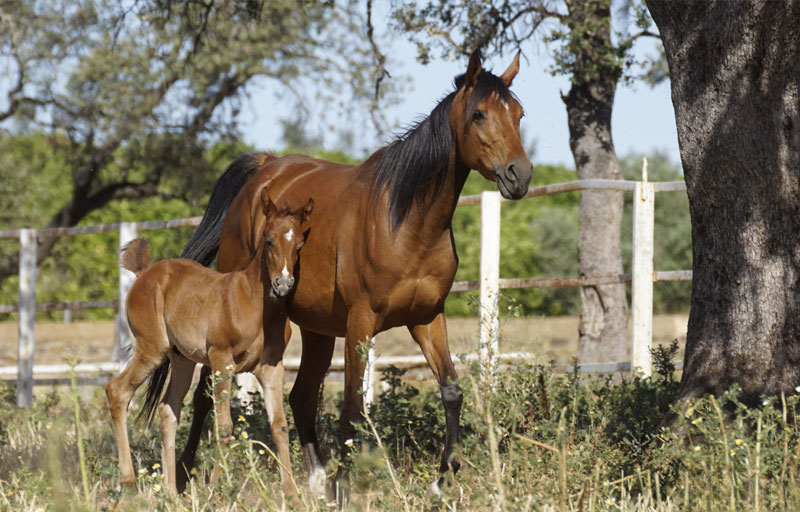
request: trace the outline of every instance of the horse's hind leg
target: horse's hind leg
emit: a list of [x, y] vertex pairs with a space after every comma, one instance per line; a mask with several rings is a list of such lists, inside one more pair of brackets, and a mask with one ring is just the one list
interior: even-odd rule
[[301, 329], [303, 347], [300, 367], [292, 390], [290, 394], [290, 402], [309, 477], [309, 486], [313, 494], [318, 497], [326, 497], [326, 475], [321, 459], [316, 430], [316, 419], [320, 388], [325, 375], [330, 365], [334, 347], [335, 338], [331, 336], [325, 336]]
[[[106, 387], [106, 392], [117, 442], [119, 462], [121, 473], [121, 483], [125, 485], [133, 485], [135, 479], [128, 436], [126, 418], [130, 401], [135, 391], [145, 380], [161, 363], [166, 353], [166, 349], [161, 349], [147, 356], [137, 349], [132, 359], [126, 368], [116, 377], [109, 382]], [[137, 341], [137, 348], [147, 346], [140, 337]]]
[[192, 409], [192, 423], [186, 445], [185, 445], [176, 470], [176, 485], [178, 492], [183, 492], [188, 481], [190, 472], [195, 463], [196, 453], [200, 440], [205, 420], [209, 412], [213, 406], [213, 401], [210, 395], [211, 391], [211, 381], [210, 377], [211, 371], [208, 366], [203, 366], [201, 370], [200, 377], [193, 396]]
[[[460, 464], [453, 455], [453, 449], [459, 438], [459, 420], [463, 396], [459, 386], [452, 381], [457, 379], [457, 374], [453, 365], [447, 341], [447, 332], [444, 314], [440, 312], [430, 324], [408, 326], [413, 338], [419, 345], [429, 365], [440, 385], [442, 400], [445, 411], [446, 427], [445, 445], [439, 470], [442, 474], [449, 468], [455, 473], [460, 468]], [[443, 478], [441, 478], [430, 488], [435, 492], [439, 491]]]
[[160, 418], [160, 426], [162, 437], [162, 465], [165, 476], [165, 487], [173, 491], [177, 491], [176, 482], [175, 451], [175, 434], [180, 421], [180, 416], [183, 400], [190, 386], [195, 363], [174, 352], [169, 355], [172, 367], [169, 383], [164, 396], [158, 407], [158, 411]]

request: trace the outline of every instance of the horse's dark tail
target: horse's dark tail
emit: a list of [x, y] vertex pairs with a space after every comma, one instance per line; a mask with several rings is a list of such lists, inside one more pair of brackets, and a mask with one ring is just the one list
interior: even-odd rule
[[[235, 197], [247, 181], [271, 156], [265, 153], [248, 153], [237, 158], [220, 177], [214, 187], [201, 222], [182, 252], [180, 257], [191, 259], [209, 268], [213, 262], [219, 249], [221, 231], [226, 211]], [[145, 421], [148, 425], [154, 416], [166, 383], [170, 367], [169, 359], [165, 359], [148, 380], [144, 404], [135, 421]]]

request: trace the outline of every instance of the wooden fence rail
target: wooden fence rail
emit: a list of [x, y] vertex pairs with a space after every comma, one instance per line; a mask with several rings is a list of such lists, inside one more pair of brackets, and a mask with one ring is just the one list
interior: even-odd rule
[[[500, 289], [517, 288], [537, 288], [632, 283], [632, 361], [582, 365], [582, 371], [603, 373], [634, 370], [648, 377], [651, 373], [652, 313], [652, 282], [662, 281], [691, 280], [691, 271], [653, 271], [653, 235], [655, 194], [659, 192], [686, 191], [683, 181], [652, 183], [647, 181], [645, 164], [641, 181], [605, 180], [586, 180], [532, 187], [524, 197], [529, 198], [576, 191], [597, 190], [632, 191], [634, 196], [633, 241], [633, 266], [631, 274], [534, 278], [499, 278], [500, 217], [502, 197], [495, 191], [460, 198], [458, 206], [481, 204], [481, 248], [479, 281], [456, 281], [450, 291], [480, 290], [480, 320], [479, 351], [483, 367], [488, 371], [515, 358], [528, 358], [531, 354], [501, 354], [498, 347], [499, 315], [497, 302]], [[0, 380], [16, 377], [18, 406], [26, 407], [31, 404], [34, 383], [54, 382], [63, 377], [67, 367], [33, 366], [34, 326], [35, 311], [74, 310], [104, 308], [120, 308], [133, 281], [132, 273], [120, 269], [119, 300], [36, 304], [34, 288], [36, 276], [36, 240], [45, 237], [72, 236], [119, 231], [121, 247], [136, 236], [138, 231], [198, 226], [201, 217], [163, 221], [112, 224], [63, 228], [0, 230], [0, 239], [18, 239], [20, 243], [20, 283], [18, 304], [0, 305], [0, 313], [19, 312], [18, 367], [0, 368]], [[80, 365], [81, 372], [96, 377], [112, 368], [118, 371], [130, 340], [124, 314], [117, 313], [113, 362], [96, 365]], [[389, 365], [411, 366], [425, 364], [422, 355], [408, 358], [377, 358], [374, 366], [377, 371]], [[374, 379], [368, 376], [364, 381], [369, 399]], [[295, 362], [287, 360], [287, 369], [295, 371]], [[49, 375], [35, 380], [34, 374]], [[334, 361], [332, 371], [336, 370], [338, 362]], [[61, 377], [52, 375], [61, 371]]]

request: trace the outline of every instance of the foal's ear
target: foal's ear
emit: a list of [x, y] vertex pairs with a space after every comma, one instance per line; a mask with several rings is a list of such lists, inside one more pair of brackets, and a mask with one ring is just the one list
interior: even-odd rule
[[480, 49], [476, 49], [470, 56], [468, 67], [466, 72], [464, 85], [465, 89], [470, 89], [476, 84], [480, 75], [482, 68], [480, 53]]
[[309, 198], [308, 202], [307, 203], [303, 208], [301, 214], [301, 221], [300, 219], [301, 224], [305, 222], [308, 218], [313, 210], [314, 202], [312, 198]]
[[518, 51], [515, 57], [512, 62], [506, 70], [499, 77], [506, 86], [506, 88], [510, 86], [514, 78], [518, 73], [520, 67], [520, 63], [519, 63], [521, 51]]

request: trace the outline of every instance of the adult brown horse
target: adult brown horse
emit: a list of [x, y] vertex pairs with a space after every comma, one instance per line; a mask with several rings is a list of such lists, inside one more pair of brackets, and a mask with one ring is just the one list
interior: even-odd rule
[[[218, 268], [222, 271], [239, 267], [251, 257], [250, 235], [264, 219], [248, 215], [260, 184], [271, 179], [270, 196], [290, 202], [313, 197], [316, 211], [307, 224], [308, 235], [295, 272], [297, 283], [287, 300], [288, 316], [301, 327], [303, 348], [301, 364], [290, 400], [313, 492], [323, 494], [326, 478], [320, 457], [315, 425], [320, 386], [331, 361], [336, 335], [345, 337], [345, 390], [340, 422], [342, 442], [354, 437], [353, 421], [360, 419], [362, 398], [359, 393], [365, 364], [355, 351], [358, 344], [389, 328], [406, 325], [439, 382], [446, 419], [446, 438], [439, 471], [460, 468], [452, 453], [458, 437], [462, 398], [447, 341], [443, 306], [458, 267], [451, 222], [458, 198], [471, 168], [497, 185], [504, 198], [519, 199], [527, 192], [533, 168], [521, 144], [519, 124], [524, 111], [508, 88], [519, 69], [519, 54], [500, 77], [483, 70], [478, 52], [471, 56], [466, 73], [455, 79], [455, 90], [438, 103], [430, 115], [392, 143], [376, 152], [360, 165], [342, 165], [295, 154], [281, 158], [260, 153], [243, 156], [233, 163], [217, 182], [202, 223], [183, 254], [209, 265], [219, 249]], [[188, 468], [192, 465], [203, 418], [210, 406], [202, 385], [195, 393], [195, 423], [181, 463]], [[265, 339], [265, 349], [285, 342], [281, 339]], [[158, 378], [150, 386], [158, 390]], [[342, 443], [342, 456], [349, 449]], [[437, 491], [442, 479], [432, 485]]]

